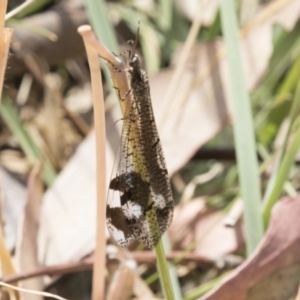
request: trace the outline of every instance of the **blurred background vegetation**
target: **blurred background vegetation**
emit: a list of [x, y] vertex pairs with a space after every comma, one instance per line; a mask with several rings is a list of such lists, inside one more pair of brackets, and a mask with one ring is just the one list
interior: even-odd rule
[[[95, 234], [93, 217], [95, 180], [93, 162], [93, 120], [89, 73], [83, 42], [77, 31], [78, 26], [90, 23], [98, 38], [116, 55], [128, 48], [126, 41], [135, 38], [138, 18], [141, 22], [139, 52], [149, 76], [155, 114], [169, 169], [174, 196], [177, 206], [169, 240], [174, 268], [176, 299], [197, 299], [217, 285], [227, 272], [242, 264], [253, 252], [259, 242], [268, 244], [269, 232], [287, 233], [280, 238], [278, 261], [272, 261], [272, 252], [261, 256], [261, 261], [269, 259], [273, 267], [267, 271], [252, 267], [254, 281], [248, 286], [244, 281], [249, 271], [245, 265], [244, 277], [236, 275], [232, 288], [240, 286], [239, 295], [248, 294], [247, 299], [295, 299], [299, 283], [300, 268], [282, 276], [281, 281], [275, 281], [274, 274], [300, 262], [300, 244], [300, 235], [291, 240], [287, 237], [291, 231], [300, 233], [300, 222], [287, 208], [274, 216], [274, 220], [286, 220], [285, 224], [269, 221], [273, 206], [285, 195], [297, 201], [292, 211], [298, 212], [297, 196], [300, 185], [299, 171], [300, 23], [300, 0], [272, 0], [268, 1], [242, 0], [234, 1], [235, 7], [230, 12], [230, 5], [216, 1], [177, 0], [111, 1], [92, 0], [32, 1], [15, 11], [24, 1], [10, 0], [8, 4], [6, 26], [14, 28], [1, 102], [0, 137], [0, 187], [2, 191], [2, 214], [5, 245], [1, 242], [1, 247], [8, 249], [21, 266], [6, 273], [2, 269], [3, 279], [10, 283], [9, 276], [33, 270], [41, 270], [41, 266], [77, 263], [72, 272], [64, 265], [57, 272], [44, 269], [45, 280], [25, 287], [46, 289], [70, 299], [91, 299], [91, 262], [94, 245], [91, 241]], [[142, 299], [163, 298], [157, 279], [154, 256], [147, 251], [141, 251], [134, 257], [136, 265], [129, 268], [121, 257], [115, 258], [108, 247], [106, 288], [110, 299], [114, 299], [111, 289], [126, 288], [134, 291], [126, 297]], [[109, 178], [119, 138], [118, 125], [112, 125], [121, 117], [109, 74], [101, 59], [105, 98], [108, 151], [107, 173]], [[38, 194], [40, 200], [32, 204], [28, 198], [30, 172], [40, 159], [43, 163], [40, 186], [34, 186], [32, 194]], [[125, 280], [120, 265], [141, 279], [140, 286], [148, 290], [144, 295], [133, 283], [137, 279]], [[223, 285], [223, 298], [213, 295], [203, 299], [237, 299]], [[26, 233], [26, 222], [38, 232], [32, 239]], [[265, 295], [266, 287], [271, 284], [273, 292]], [[87, 271], [75, 272], [76, 265]], [[229, 22], [237, 18], [237, 27]], [[246, 158], [242, 151], [249, 151]], [[240, 41], [236, 47], [232, 41]]]

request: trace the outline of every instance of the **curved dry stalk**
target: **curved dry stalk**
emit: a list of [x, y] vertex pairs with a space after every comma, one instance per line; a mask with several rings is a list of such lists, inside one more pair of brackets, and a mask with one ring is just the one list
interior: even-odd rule
[[[87, 43], [93, 47], [95, 51], [97, 51], [98, 55], [104, 59], [108, 68], [110, 72], [114, 87], [116, 89], [116, 93], [120, 103], [123, 115], [124, 115], [125, 109], [127, 102], [131, 100], [131, 94], [128, 94], [130, 87], [127, 76], [126, 71], [127, 70], [124, 62], [110, 52], [105, 45], [100, 42], [97, 38], [89, 25], [84, 25], [79, 28], [79, 32]], [[124, 99], [124, 95], [128, 95], [129, 96]]]
[[97, 52], [88, 37], [88, 33], [92, 31], [88, 29], [86, 25], [78, 28], [79, 33], [83, 38], [86, 50], [90, 69], [92, 86], [92, 92], [94, 111], [94, 119], [96, 139], [97, 188], [97, 218], [96, 237], [95, 260], [93, 276], [93, 281], [92, 300], [99, 300], [104, 299], [105, 271], [105, 245], [106, 241], [105, 232], [106, 204], [106, 163], [105, 154], [106, 148], [105, 125], [105, 112], [104, 105], [102, 81], [98, 56]]

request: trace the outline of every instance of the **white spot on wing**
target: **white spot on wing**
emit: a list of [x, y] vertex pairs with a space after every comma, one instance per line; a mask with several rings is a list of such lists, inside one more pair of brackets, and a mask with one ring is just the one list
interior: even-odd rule
[[110, 228], [110, 232], [113, 237], [116, 241], [121, 241], [126, 242], [126, 239], [123, 231], [119, 230], [111, 224], [109, 230]]
[[143, 213], [142, 209], [140, 205], [135, 203], [129, 200], [126, 206], [127, 207], [123, 207], [123, 211], [126, 218], [131, 219], [139, 219], [143, 214]]
[[166, 201], [163, 195], [157, 194], [155, 194], [152, 190], [152, 196], [153, 194], [152, 198], [154, 199], [155, 207], [161, 209], [165, 208], [166, 206]]
[[131, 244], [134, 239], [133, 235], [127, 238], [126, 238], [123, 231], [118, 229], [111, 223], [109, 223], [108, 226], [109, 231], [112, 237], [119, 245], [123, 247], [127, 247]]
[[110, 193], [110, 197], [108, 203], [109, 207], [112, 208], [121, 207], [121, 197], [122, 193], [118, 192], [112, 192], [114, 193]]

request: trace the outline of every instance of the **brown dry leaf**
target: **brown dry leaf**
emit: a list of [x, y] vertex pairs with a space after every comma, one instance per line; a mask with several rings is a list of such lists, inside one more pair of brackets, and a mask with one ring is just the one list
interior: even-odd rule
[[[158, 129], [162, 143], [166, 158], [167, 167], [171, 175], [189, 161], [190, 159], [199, 148], [214, 136], [229, 123], [229, 114], [224, 99], [223, 91], [218, 84], [216, 80], [215, 84], [216, 90], [212, 89], [212, 78], [208, 78], [205, 83], [191, 91], [190, 85], [196, 75], [194, 70], [184, 72], [177, 95], [178, 98], [187, 100], [181, 107], [170, 107], [165, 116], [162, 116], [161, 103], [166, 91], [165, 87], [168, 86], [174, 71], [168, 70], [159, 73], [150, 80], [151, 92], [155, 114], [157, 120], [163, 119], [164, 123], [158, 125]], [[204, 45], [198, 55], [206, 60], [207, 56], [202, 54], [210, 52], [213, 57], [214, 53], [208, 45]], [[218, 68], [214, 71], [218, 74]], [[205, 130], [199, 130], [199, 128], [205, 128]]]
[[[84, 256], [91, 253], [95, 246], [96, 216], [96, 172], [95, 167], [96, 163], [94, 134], [90, 134], [77, 149], [74, 155], [58, 177], [50, 189], [48, 189], [44, 196], [41, 214], [41, 222], [39, 234], [39, 257], [41, 262], [47, 265], [63, 263], [71, 261], [77, 261]], [[113, 162], [113, 154], [107, 146], [106, 161], [108, 169], [112, 170]], [[111, 177], [109, 172], [107, 178]]]
[[299, 285], [300, 279], [300, 221], [299, 217], [300, 213], [300, 195], [294, 198], [287, 197], [278, 202], [273, 209], [270, 224], [265, 236], [255, 252], [246, 262], [239, 267], [223, 282], [217, 288], [201, 299], [210, 300], [233, 300], [231, 299], [240, 300], [257, 300], [261, 299], [266, 300], [277, 300], [288, 299], [296, 294]]
[[241, 229], [241, 224], [239, 223], [233, 228], [228, 228], [224, 226], [224, 220], [225, 216], [221, 211], [211, 210], [205, 207], [205, 198], [197, 198], [187, 203], [183, 206], [179, 206], [175, 208], [174, 220], [177, 222], [173, 222], [169, 230], [170, 238], [175, 248], [183, 250], [186, 249], [196, 242], [195, 248], [193, 253], [210, 260], [214, 260], [222, 258], [226, 255], [235, 251], [240, 248], [243, 243], [243, 239]]
[[[230, 122], [230, 113], [227, 107], [230, 97], [227, 72], [227, 63], [224, 57], [217, 63], [223, 47], [219, 41], [202, 46], [190, 56], [194, 63], [185, 70], [177, 93], [166, 113], [162, 109], [162, 101], [166, 93], [166, 89], [173, 73], [172, 69], [164, 71], [150, 78], [151, 92], [156, 119], [165, 121], [157, 126], [164, 150], [169, 171], [171, 175], [184, 165], [200, 147], [213, 137]], [[89, 135], [61, 173], [52, 187], [45, 195], [42, 212], [40, 238], [40, 259], [46, 264], [62, 263], [79, 259], [94, 249], [95, 241], [95, 223], [96, 187], [95, 180], [96, 172], [94, 135]], [[295, 0], [287, 3], [268, 17], [266, 21], [261, 22], [251, 28], [244, 34], [242, 50], [244, 59], [247, 85], [249, 89], [253, 88], [265, 71], [272, 51], [272, 28], [274, 21], [286, 25], [287, 18], [290, 26], [296, 21], [300, 12], [300, 1]], [[107, 130], [107, 137], [110, 143], [107, 149], [107, 182], [109, 182], [114, 156], [111, 150], [116, 151], [118, 146], [117, 126], [122, 125], [119, 121], [115, 127], [114, 121], [121, 118], [119, 113], [117, 117], [108, 117], [106, 126]], [[231, 230], [222, 227], [222, 235]], [[228, 250], [233, 248], [231, 242]], [[116, 106], [114, 110], [120, 110]], [[265, 11], [270, 7], [266, 6]]]
[[149, 287], [145, 282], [145, 281], [141, 279], [141, 277], [135, 274], [134, 277], [134, 287], [133, 285], [134, 294], [136, 295], [137, 299], [144, 300], [142, 299], [148, 300], [152, 300], [157, 299]]
[[[2, 227], [1, 225], [0, 230], [0, 267], [1, 277], [14, 274], [16, 273], [15, 270], [10, 252], [9, 252], [5, 243]], [[1, 170], [0, 183], [0, 205], [1, 217], [0, 222], [2, 226], [3, 205], [4, 203], [7, 199], [4, 200], [6, 197], [5, 191], [3, 187], [3, 174], [5, 174], [3, 170]], [[5, 288], [2, 289], [9, 294], [9, 298], [12, 299], [19, 299], [19, 292], [5, 287]], [[4, 300], [6, 296], [3, 295]], [[18, 284], [13, 284], [16, 285]]]
[[109, 286], [108, 294], [106, 299], [108, 300], [112, 300], [117, 299], [124, 300], [131, 299], [132, 291], [133, 291], [134, 277], [133, 271], [125, 264], [121, 264], [120, 266], [114, 274], [113, 279]]
[[[96, 223], [96, 167], [95, 138], [93, 131], [85, 139], [77, 149], [75, 153], [69, 162], [58, 176], [52, 187], [47, 190], [44, 196], [41, 214], [41, 224], [39, 234], [39, 258], [42, 263], [46, 265], [58, 264], [73, 261], [77, 261], [94, 250], [95, 245]], [[106, 116], [106, 127], [115, 131], [115, 135], [109, 137], [115, 151], [119, 142], [119, 136], [121, 129], [121, 121], [114, 125], [114, 121], [110, 116]], [[106, 178], [107, 190], [111, 174], [115, 155], [107, 144], [106, 149], [106, 168], [107, 166]], [[119, 112], [119, 108], [115, 106], [115, 111]], [[109, 235], [107, 230], [106, 234]]]
[[4, 227], [5, 243], [7, 247], [10, 251], [13, 250], [16, 244], [17, 236], [17, 230], [19, 225], [19, 221], [25, 206], [26, 198], [26, 188], [10, 174], [4, 169], [0, 165], [0, 182], [1, 186], [0, 190], [2, 211], [1, 212], [1, 219], [3, 219]]
[[[16, 248], [16, 258], [19, 269], [24, 272], [25, 271], [33, 270], [39, 266], [38, 259], [37, 238], [39, 226], [40, 213], [40, 209], [43, 193], [43, 183], [41, 179], [42, 162], [38, 162], [34, 167], [30, 174], [28, 182], [28, 194], [23, 219], [20, 228], [19, 236]], [[41, 277], [36, 277], [22, 282], [22, 287], [38, 291], [43, 291], [43, 281]], [[34, 295], [26, 293], [22, 293], [22, 299], [30, 299], [39, 300], [44, 298], [39, 295]]]

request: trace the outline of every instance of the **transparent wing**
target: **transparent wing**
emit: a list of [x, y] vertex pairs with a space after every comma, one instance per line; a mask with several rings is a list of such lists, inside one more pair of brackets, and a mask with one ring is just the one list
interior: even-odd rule
[[128, 101], [124, 118], [121, 140], [110, 183], [107, 202], [107, 224], [111, 235], [118, 244], [123, 247], [127, 247], [136, 239], [150, 248], [155, 246], [172, 221], [174, 204], [169, 180], [161, 145], [155, 123], [148, 87], [144, 88], [136, 87], [132, 83], [133, 89], [133, 101]]
[[114, 165], [112, 176], [109, 187], [107, 202], [107, 216], [106, 220], [109, 231], [114, 240], [122, 247], [128, 247], [133, 241], [139, 237], [142, 226], [145, 222], [145, 213], [150, 192], [146, 169], [142, 162], [142, 157], [139, 133], [136, 129], [137, 120], [135, 104], [128, 101], [124, 118], [123, 126], [120, 144]]

